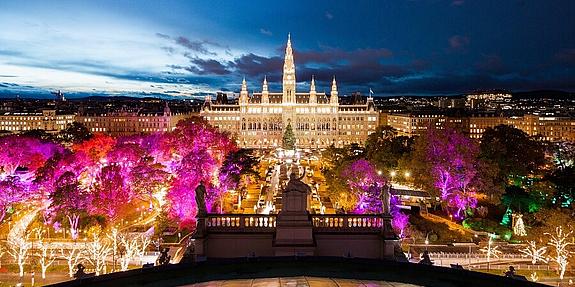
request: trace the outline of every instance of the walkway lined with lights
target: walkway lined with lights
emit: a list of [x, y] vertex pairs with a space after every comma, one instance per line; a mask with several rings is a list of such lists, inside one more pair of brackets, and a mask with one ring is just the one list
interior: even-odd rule
[[22, 238], [26, 238], [26, 231], [28, 227], [32, 222], [38, 213], [41, 209], [40, 207], [36, 207], [30, 211], [19, 219], [12, 227], [9, 232], [7, 238], [8, 242], [17, 242], [15, 241]]

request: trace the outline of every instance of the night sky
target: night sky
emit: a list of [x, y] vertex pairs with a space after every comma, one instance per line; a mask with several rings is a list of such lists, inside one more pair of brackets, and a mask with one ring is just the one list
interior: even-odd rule
[[316, 76], [318, 91], [330, 91], [328, 82], [335, 75], [342, 95], [357, 91], [367, 94], [370, 88], [378, 95], [415, 95], [454, 94], [487, 89], [505, 89], [516, 91], [542, 89], [575, 90], [575, 0], [531, 1], [505, 0], [460, 0], [294, 1], [103, 1], [13, 1], [1, 0], [0, 5], [0, 90], [11, 92], [61, 90], [68, 93], [98, 93], [114, 95], [146, 92], [176, 95], [187, 95], [202, 92], [239, 91], [242, 76], [247, 78], [249, 90], [261, 90], [261, 82], [266, 74], [272, 90], [279, 90], [284, 49], [288, 31], [292, 36], [299, 90], [308, 90], [311, 74]]

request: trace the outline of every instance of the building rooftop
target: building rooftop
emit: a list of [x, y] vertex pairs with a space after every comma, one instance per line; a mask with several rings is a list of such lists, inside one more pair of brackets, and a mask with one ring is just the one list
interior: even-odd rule
[[514, 287], [547, 286], [537, 283], [512, 279], [501, 276], [464, 270], [419, 264], [380, 260], [336, 257], [245, 257], [245, 258], [210, 260], [197, 263], [185, 263], [141, 269], [136, 269], [124, 272], [113, 273], [90, 278], [59, 283], [51, 286], [105, 286], [109, 287], [154, 286], [314, 286], [432, 286], [452, 287], [459, 286], [470, 287], [499, 286]]

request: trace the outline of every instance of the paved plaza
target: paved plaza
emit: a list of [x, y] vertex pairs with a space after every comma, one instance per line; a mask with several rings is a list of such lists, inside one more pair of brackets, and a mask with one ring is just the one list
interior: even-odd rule
[[302, 276], [300, 277], [263, 278], [257, 279], [243, 279], [205, 282], [191, 285], [184, 285], [188, 287], [416, 287], [421, 285], [415, 285], [395, 282], [383, 281], [362, 280], [350, 279], [328, 278], [323, 278]]

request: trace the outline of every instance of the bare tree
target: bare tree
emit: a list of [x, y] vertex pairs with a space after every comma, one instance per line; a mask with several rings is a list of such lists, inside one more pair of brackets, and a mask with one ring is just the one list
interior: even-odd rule
[[547, 252], [547, 247], [545, 246], [539, 248], [538, 249], [535, 241], [530, 241], [529, 240], [528, 245], [525, 249], [521, 249], [520, 252], [531, 258], [532, 264], [536, 264], [538, 260], [539, 261], [546, 263], [548, 262], [547, 258], [543, 255]]
[[111, 244], [113, 260], [113, 265], [112, 270], [114, 273], [116, 266], [116, 261], [118, 254], [118, 246], [119, 248], [118, 241], [118, 229], [114, 227], [108, 235], [107, 233], [107, 237], [111, 240]]
[[138, 237], [130, 237], [126, 235], [121, 235], [120, 237], [120, 241], [123, 248], [125, 252], [121, 260], [121, 271], [125, 271], [128, 270], [129, 264], [131, 260], [136, 258], [139, 254], [140, 248], [139, 240]]
[[143, 264], [143, 258], [148, 247], [151, 243], [152, 241], [151, 237], [146, 235], [147, 234], [142, 234], [140, 238], [141, 241], [140, 248], [139, 256], [140, 264]]
[[24, 276], [24, 266], [28, 257], [28, 253], [32, 246], [31, 242], [27, 241], [27, 235], [25, 238], [21, 237], [14, 238], [10, 238], [8, 242], [9, 249], [8, 250], [9, 254], [14, 258], [19, 267], [19, 276], [22, 277]]
[[40, 265], [41, 267], [41, 271], [42, 279], [46, 279], [46, 272], [50, 265], [54, 262], [56, 258], [56, 254], [54, 250], [50, 248], [50, 244], [42, 240], [41, 242], [40, 240], [38, 251], [36, 255], [38, 256]]
[[91, 242], [87, 243], [86, 246], [87, 258], [91, 263], [94, 267], [96, 276], [100, 275], [101, 273], [105, 273], [106, 265], [106, 259], [112, 252], [111, 244], [104, 239], [100, 238], [98, 234], [94, 234]]
[[503, 253], [499, 250], [498, 251], [499, 246], [493, 246], [493, 235], [490, 234], [489, 237], [488, 245], [485, 247], [480, 249], [480, 251], [484, 252], [486, 255], [487, 256], [488, 270], [490, 269], [490, 262], [492, 257], [497, 258], [499, 258], [499, 255]]
[[67, 260], [68, 269], [70, 278], [73, 278], [74, 272], [74, 268], [85, 259], [84, 256], [87, 255], [85, 249], [81, 248], [78, 244], [74, 243], [71, 249], [60, 249], [60, 255]]
[[560, 279], [563, 279], [568, 263], [569, 259], [574, 252], [570, 251], [567, 247], [575, 243], [569, 242], [569, 237], [574, 231], [564, 232], [562, 226], [556, 227], [555, 234], [546, 233], [544, 234], [550, 236], [548, 244], [554, 248], [555, 253], [552, 259], [557, 263], [560, 275]]

